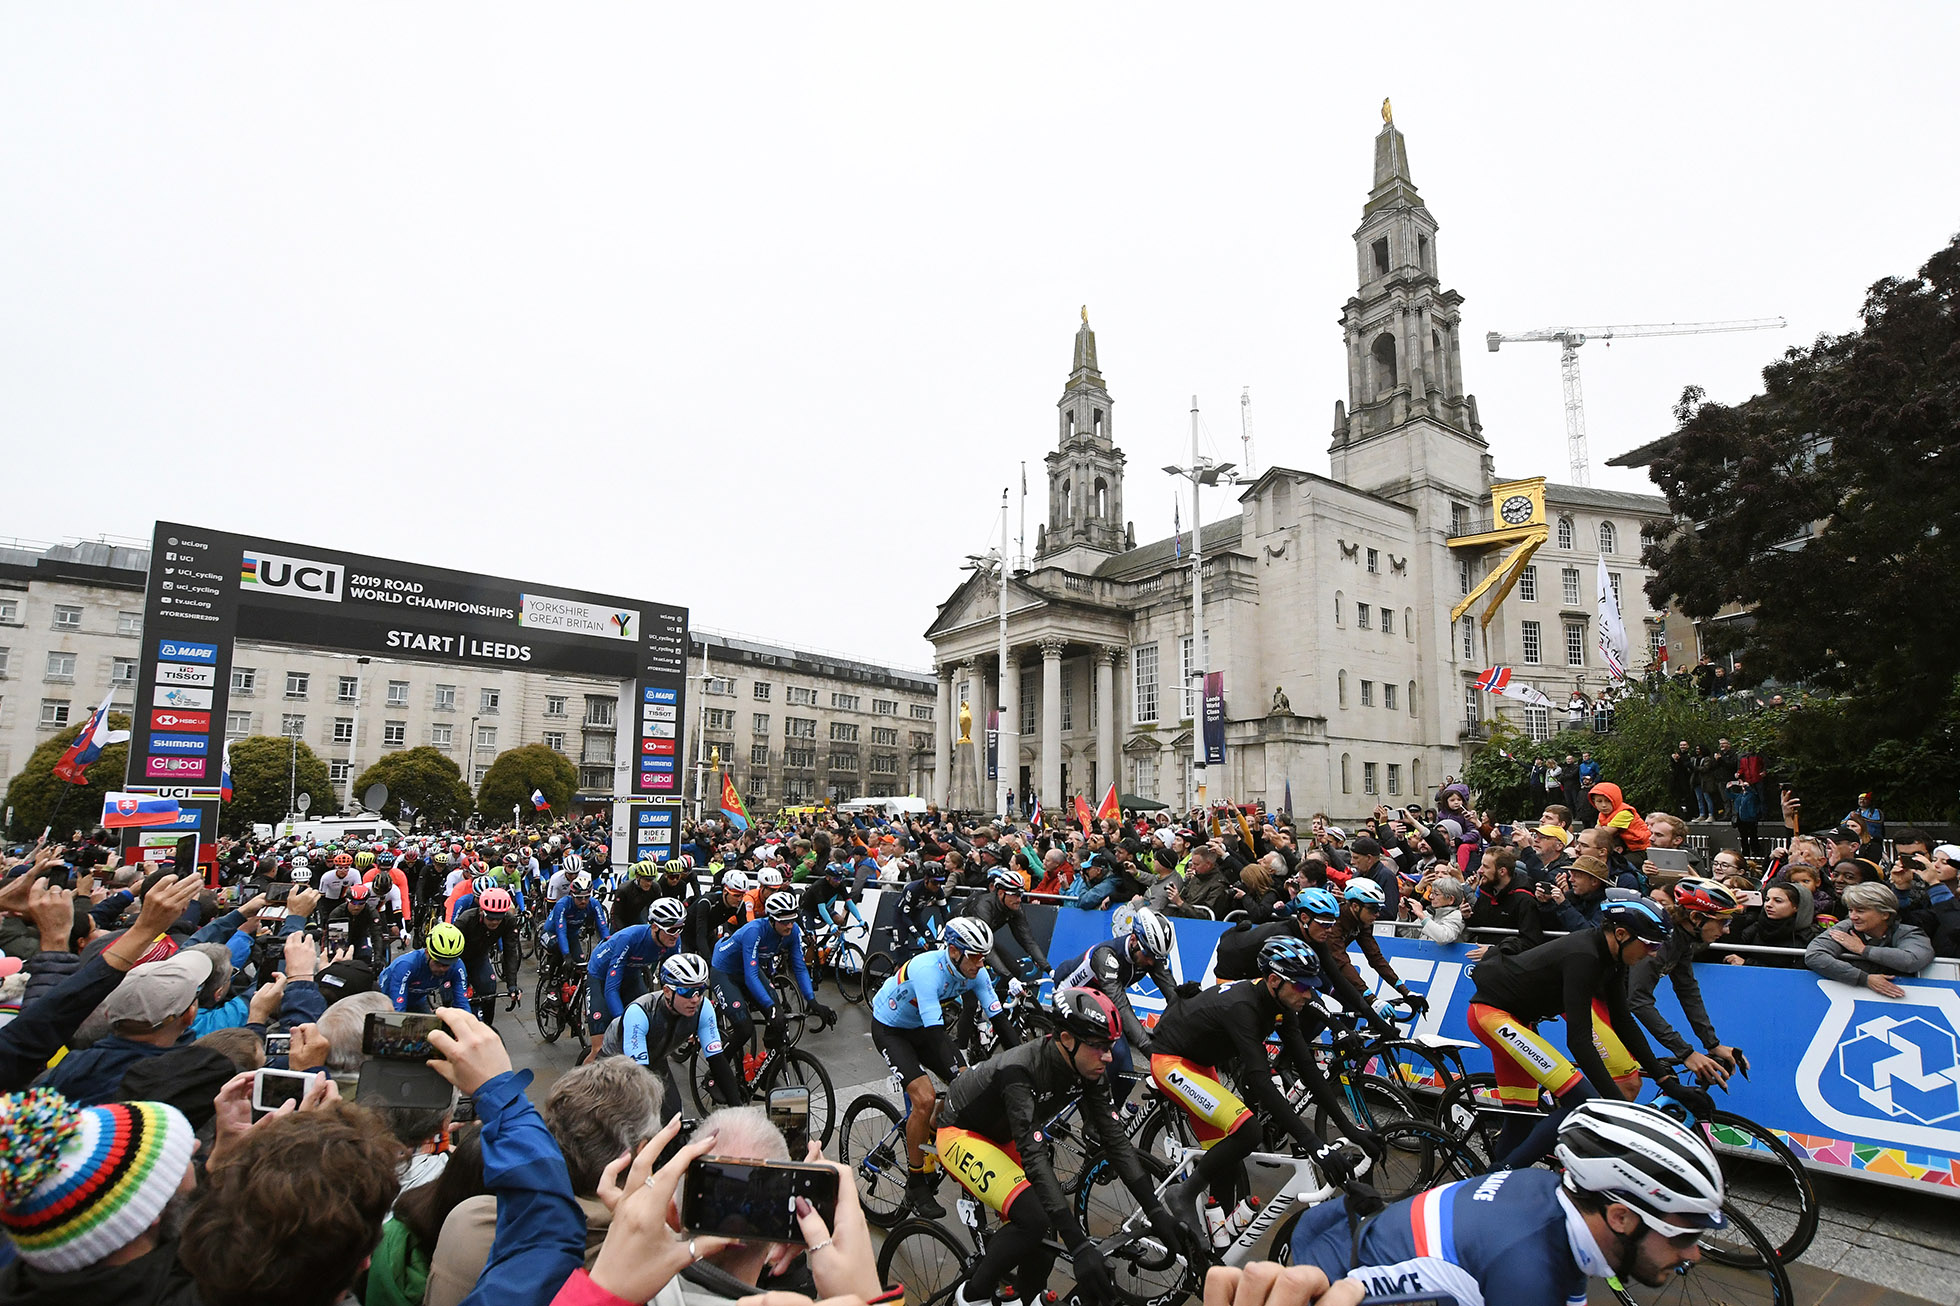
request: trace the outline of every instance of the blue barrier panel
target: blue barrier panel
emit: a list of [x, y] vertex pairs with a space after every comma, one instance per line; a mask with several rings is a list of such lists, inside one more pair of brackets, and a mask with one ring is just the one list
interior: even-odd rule
[[[1903, 979], [1906, 997], [1896, 1000], [1819, 978], [1806, 970], [1704, 964], [1695, 971], [1711, 1019], [1724, 1040], [1747, 1051], [1752, 1065], [1751, 1078], [1733, 1077], [1722, 1105], [1778, 1132], [1810, 1166], [1944, 1196], [1960, 1196], [1960, 981]], [[1465, 1017], [1474, 986], [1470, 946], [1381, 936], [1378, 942], [1403, 980], [1432, 1004], [1415, 1032], [1475, 1042]], [[1177, 948], [1170, 967], [1175, 979], [1211, 981], [1212, 954], [1226, 926], [1211, 921], [1176, 919]], [[1064, 910], [1058, 914], [1048, 952], [1057, 964], [1109, 937], [1126, 914]], [[1661, 1013], [1693, 1044], [1696, 1038], [1665, 981], [1658, 992]], [[1160, 1011], [1164, 1002], [1147, 980], [1131, 991], [1139, 1012]], [[1491, 1056], [1480, 1044], [1463, 1052], [1469, 1070], [1489, 1071]], [[1548, 1022], [1542, 1030], [1554, 1045], [1564, 1047], [1563, 1022]], [[1365, 980], [1375, 978], [1356, 948], [1348, 954]]]

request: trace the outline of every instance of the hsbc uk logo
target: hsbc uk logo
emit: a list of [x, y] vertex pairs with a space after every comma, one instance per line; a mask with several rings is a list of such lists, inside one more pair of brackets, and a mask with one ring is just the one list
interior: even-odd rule
[[1954, 1033], [1917, 1014], [1902, 1020], [1885, 1015], [1858, 1024], [1855, 1036], [1839, 1046], [1837, 1057], [1839, 1072], [1856, 1086], [1860, 1097], [1887, 1115], [1933, 1126], [1960, 1118], [1960, 1059]]
[[254, 550], [243, 553], [240, 577], [241, 588], [338, 603], [342, 601], [344, 584], [343, 570], [339, 565], [281, 556]]

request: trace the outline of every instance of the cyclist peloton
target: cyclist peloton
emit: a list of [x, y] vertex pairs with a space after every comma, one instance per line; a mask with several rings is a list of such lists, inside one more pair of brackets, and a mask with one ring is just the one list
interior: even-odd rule
[[807, 1012], [826, 1025], [836, 1024], [837, 1016], [831, 1008], [815, 1000], [804, 959], [798, 899], [793, 892], [778, 890], [764, 902], [765, 915], [743, 926], [715, 946], [712, 961], [716, 989], [728, 1011], [737, 1049], [746, 1048], [753, 1034], [753, 1018], [743, 1009], [745, 997], [766, 1020], [765, 1046], [776, 1049], [786, 1042], [786, 1012], [778, 1000], [764, 965], [772, 966], [780, 955], [787, 954], [789, 975], [804, 1000]]
[[924, 1168], [923, 1148], [934, 1127], [936, 1094], [927, 1072], [928, 1068], [950, 1084], [956, 1074], [957, 1056], [945, 1023], [948, 1006], [963, 995], [972, 994], [982, 1015], [993, 1022], [1000, 1046], [1011, 1049], [1018, 1040], [993, 987], [985, 962], [994, 942], [991, 929], [972, 917], [956, 917], [945, 925], [940, 948], [912, 957], [885, 981], [872, 1000], [872, 1040], [901, 1081], [911, 1107], [906, 1122], [908, 1174], [907, 1199], [915, 1214], [931, 1219], [945, 1214], [934, 1195], [940, 1175]]
[[1136, 909], [1127, 936], [1109, 939], [1056, 966], [1053, 977], [1055, 989], [1089, 988], [1109, 998], [1119, 1018], [1121, 1035], [1114, 1044], [1112, 1069], [1117, 1077], [1110, 1091], [1118, 1107], [1127, 1100], [1132, 1086], [1126, 1076], [1132, 1072], [1134, 1056], [1150, 1056], [1153, 1043], [1129, 1001], [1129, 986], [1146, 976], [1152, 980], [1168, 1007], [1201, 991], [1201, 985], [1195, 982], [1180, 986], [1173, 980], [1168, 965], [1175, 938], [1170, 919], [1154, 909], [1146, 907]]
[[1154, 1027], [1151, 1062], [1152, 1081], [1184, 1110], [1205, 1153], [1192, 1175], [1168, 1193], [1170, 1208], [1198, 1237], [1210, 1236], [1201, 1203], [1210, 1189], [1224, 1211], [1234, 1210], [1246, 1192], [1243, 1164], [1263, 1134], [1252, 1110], [1221, 1083], [1220, 1072], [1229, 1068], [1254, 1102], [1288, 1133], [1329, 1179], [1340, 1181], [1352, 1175], [1355, 1163], [1338, 1143], [1322, 1143], [1276, 1085], [1267, 1054], [1267, 1038], [1278, 1033], [1282, 1068], [1291, 1068], [1346, 1137], [1371, 1152], [1375, 1141], [1349, 1121], [1344, 1107], [1319, 1070], [1311, 1045], [1326, 1026], [1325, 1017], [1311, 1001], [1324, 976], [1318, 953], [1304, 941], [1283, 936], [1269, 939], [1259, 952], [1260, 978], [1205, 990], [1169, 1009]]
[[1559, 1126], [1555, 1151], [1564, 1173], [1538, 1168], [1504, 1171], [1441, 1186], [1389, 1206], [1352, 1233], [1344, 1200], [1329, 1201], [1303, 1213], [1291, 1244], [1292, 1264], [1318, 1266], [1332, 1282], [1353, 1278], [1373, 1297], [1448, 1293], [1461, 1306], [1574, 1306], [1587, 1300], [1589, 1278], [1611, 1278], [1660, 1288], [1701, 1257], [1699, 1240], [1723, 1225], [1724, 1182], [1716, 1159], [1700, 1135], [1653, 1107], [1602, 1098], [1581, 1103]]
[[501, 951], [504, 973], [515, 979], [520, 959], [520, 949], [515, 912], [516, 904], [509, 891], [493, 886], [476, 897], [470, 907], [458, 913], [454, 926], [465, 938], [462, 959], [474, 997], [481, 1006], [481, 1019], [494, 1026], [501, 988], [495, 955]]
[[468, 1007], [469, 987], [467, 975], [460, 959], [465, 945], [464, 936], [456, 926], [444, 923], [432, 927], [424, 948], [407, 952], [390, 963], [379, 976], [379, 987], [392, 1001], [396, 1010], [402, 1012], [431, 1012], [437, 1006]]
[[[1492, 1159], [1494, 1169], [1524, 1169], [1551, 1152], [1560, 1122], [1581, 1103], [1596, 1096], [1615, 1101], [1631, 1099], [1638, 1089], [1642, 1069], [1669, 1094], [1706, 1119], [1714, 1110], [1705, 1091], [1686, 1088], [1657, 1061], [1628, 1007], [1629, 971], [1665, 942], [1671, 928], [1659, 907], [1647, 899], [1606, 901], [1597, 927], [1565, 935], [1516, 954], [1489, 948], [1473, 972], [1475, 988], [1466, 1018], [1473, 1033], [1492, 1053], [1498, 1099], [1509, 1106], [1535, 1104], [1541, 1086], [1556, 1099], [1556, 1108], [1541, 1120], [1527, 1115], [1508, 1116]], [[1541, 1021], [1564, 1016], [1570, 1061], [1535, 1031]]]
[[685, 908], [678, 899], [662, 898], [651, 904], [652, 921], [619, 929], [592, 950], [587, 966], [588, 1034], [594, 1056], [599, 1054], [608, 1026], [623, 1014], [626, 1006], [647, 991], [646, 977], [668, 958], [681, 952], [681, 929], [685, 921]]
[[1083, 1230], [1055, 1172], [1052, 1145], [1043, 1126], [1073, 1101], [1099, 1156], [1110, 1163], [1167, 1246], [1179, 1247], [1178, 1230], [1118, 1119], [1105, 1079], [1124, 1028], [1115, 1004], [1097, 989], [1062, 988], [1054, 999], [1055, 1032], [1001, 1052], [967, 1070], [952, 1083], [944, 1116], [934, 1138], [941, 1161], [961, 1186], [1000, 1215], [1002, 1224], [955, 1293], [954, 1306], [987, 1306], [1001, 1302], [996, 1288], [1010, 1278], [1019, 1302], [1040, 1302], [1056, 1256], [1046, 1242], [1052, 1231], [1069, 1250], [1074, 1278], [1092, 1300], [1114, 1301], [1115, 1284], [1106, 1261]]
[[595, 932], [600, 943], [610, 936], [611, 930], [606, 913], [592, 897], [592, 883], [589, 874], [582, 872], [567, 883], [565, 895], [557, 900], [546, 920], [543, 932], [547, 964], [554, 971], [567, 964], [584, 964], [587, 955], [575, 946], [574, 939], [584, 937], [588, 931]]
[[1258, 979], [1264, 946], [1276, 938], [1290, 938], [1310, 945], [1321, 965], [1321, 990], [1358, 1023], [1365, 1023], [1381, 1038], [1395, 1038], [1399, 1033], [1392, 1021], [1393, 1009], [1387, 1002], [1370, 1003], [1366, 988], [1341, 944], [1339, 926], [1341, 904], [1330, 891], [1318, 887], [1305, 889], [1290, 903], [1292, 917], [1260, 926], [1228, 930], [1219, 940], [1214, 961], [1214, 974], [1221, 980]]
[[672, 1119], [680, 1110], [680, 1093], [672, 1073], [672, 1054], [691, 1038], [695, 1038], [710, 1070], [715, 1099], [725, 1106], [742, 1102], [740, 1082], [727, 1054], [714, 1005], [709, 998], [710, 972], [706, 961], [692, 953], [674, 953], [659, 965], [659, 988], [636, 999], [606, 1028], [600, 1056], [624, 1055], [646, 1067], [663, 1081], [662, 1123]]

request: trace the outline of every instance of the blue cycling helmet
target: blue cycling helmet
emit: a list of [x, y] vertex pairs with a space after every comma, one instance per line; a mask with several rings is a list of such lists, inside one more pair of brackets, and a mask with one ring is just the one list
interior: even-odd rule
[[1636, 939], [1652, 945], [1663, 943], [1671, 931], [1671, 925], [1666, 916], [1656, 904], [1646, 899], [1628, 899], [1607, 901], [1600, 911], [1599, 922], [1602, 929], [1623, 928]]
[[1291, 903], [1294, 913], [1308, 913], [1314, 916], [1332, 919], [1340, 915], [1340, 903], [1331, 892], [1323, 888], [1306, 888]]
[[825, 867], [825, 878], [832, 880], [842, 880], [849, 874], [850, 868], [846, 863], [832, 862]]
[[1319, 958], [1312, 947], [1299, 939], [1282, 936], [1267, 940], [1258, 954], [1261, 975], [1276, 975], [1289, 982], [1308, 987], [1318, 987], [1321, 980], [1321, 967]]

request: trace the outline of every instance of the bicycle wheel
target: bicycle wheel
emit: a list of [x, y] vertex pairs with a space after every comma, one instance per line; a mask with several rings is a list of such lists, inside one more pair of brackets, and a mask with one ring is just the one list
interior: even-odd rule
[[899, 1111], [888, 1099], [876, 1094], [865, 1094], [854, 1100], [844, 1112], [839, 1140], [839, 1161], [856, 1176], [861, 1205], [869, 1222], [883, 1228], [891, 1228], [904, 1208], [907, 1177], [906, 1141]]
[[[1350, 1074], [1349, 1086], [1336, 1089], [1351, 1123], [1360, 1129], [1377, 1133], [1394, 1122], [1417, 1119], [1417, 1110], [1405, 1092], [1390, 1080], [1378, 1076]], [[1326, 1108], [1317, 1106], [1313, 1124], [1314, 1132], [1325, 1141], [1339, 1141], [1343, 1136]]]
[[854, 944], [845, 944], [839, 950], [834, 971], [840, 994], [846, 1002], [854, 1004], [862, 1003], [866, 995], [865, 982], [865, 958], [862, 949]]
[[795, 1046], [803, 1037], [809, 1022], [804, 1001], [794, 982], [787, 979], [779, 979], [774, 982], [778, 1008], [784, 1014], [787, 1046]]
[[1405, 1120], [1384, 1126], [1377, 1134], [1384, 1146], [1383, 1159], [1370, 1169], [1366, 1177], [1385, 1202], [1393, 1202], [1441, 1184], [1470, 1178], [1480, 1172], [1479, 1161], [1468, 1148], [1437, 1126], [1414, 1120]]
[[885, 982], [896, 972], [898, 964], [893, 954], [887, 951], [879, 951], [869, 955], [864, 964], [864, 992], [866, 1001], [874, 998]]
[[1473, 1073], [1456, 1081], [1442, 1094], [1437, 1106], [1436, 1123], [1466, 1147], [1486, 1166], [1492, 1161], [1505, 1117], [1487, 1109], [1495, 1100], [1495, 1076], [1488, 1073]]
[[753, 1095], [765, 1099], [774, 1088], [803, 1087], [809, 1089], [809, 1135], [826, 1148], [829, 1144], [838, 1122], [831, 1079], [822, 1063], [813, 1055], [794, 1048], [786, 1048], [777, 1054], [764, 1071]]
[[557, 981], [548, 973], [541, 973], [538, 978], [535, 996], [535, 1020], [540, 1037], [547, 1042], [555, 1042], [563, 1032], [565, 1027], [564, 1014], [559, 1002]]
[[[1784, 1265], [1793, 1262], [1808, 1248], [1817, 1231], [1820, 1204], [1808, 1172], [1784, 1141], [1768, 1129], [1734, 1113], [1718, 1110], [1702, 1131], [1721, 1163], [1728, 1202], [1739, 1208], [1777, 1250]], [[1729, 1251], [1747, 1251], [1705, 1242], [1704, 1249], [1710, 1257], [1729, 1265]]]
[[[1119, 1300], [1127, 1306], [1139, 1306], [1176, 1301], [1196, 1284], [1179, 1248], [1165, 1248], [1138, 1213], [1138, 1203], [1107, 1161], [1098, 1159], [1092, 1165], [1076, 1195], [1076, 1214], [1091, 1239], [1102, 1240], [1127, 1224], [1135, 1235], [1106, 1250], [1106, 1260]], [[1160, 1180], [1169, 1173], [1169, 1166], [1139, 1154], [1153, 1180]]]
[[1417, 1110], [1416, 1118], [1434, 1123], [1438, 1120], [1437, 1109], [1442, 1095], [1459, 1076], [1447, 1058], [1420, 1044], [1405, 1039], [1373, 1045], [1361, 1067], [1365, 1074], [1394, 1083]]
[[921, 1219], [909, 1219], [896, 1226], [886, 1237], [877, 1262], [879, 1283], [904, 1283], [907, 1306], [951, 1306], [956, 1288], [964, 1281], [969, 1263], [968, 1255], [954, 1235], [940, 1225]]
[[1793, 1306], [1794, 1297], [1785, 1267], [1768, 1238], [1744, 1215], [1731, 1204], [1724, 1205], [1728, 1228], [1710, 1232], [1702, 1241], [1703, 1260], [1670, 1273], [1659, 1287], [1608, 1279], [1608, 1286], [1624, 1306], [1711, 1306], [1716, 1303], [1761, 1303], [1765, 1306]]

